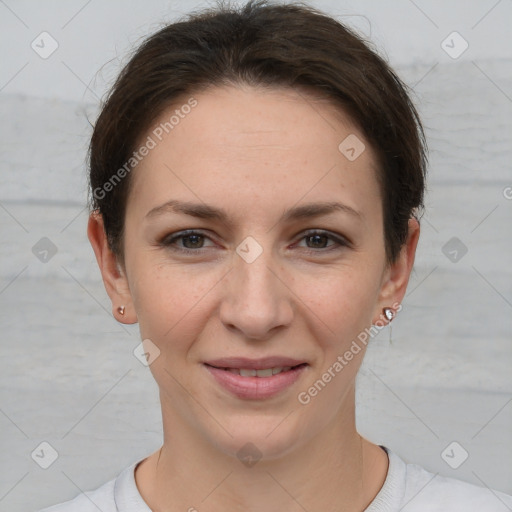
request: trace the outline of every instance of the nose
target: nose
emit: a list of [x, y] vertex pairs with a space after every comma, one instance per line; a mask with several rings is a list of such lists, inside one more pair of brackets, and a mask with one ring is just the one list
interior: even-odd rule
[[227, 329], [239, 331], [245, 338], [255, 340], [263, 340], [267, 339], [280, 329], [290, 325], [293, 315], [293, 308], [291, 302], [293, 298], [293, 292], [286, 285], [285, 277], [272, 257], [271, 250], [265, 250], [253, 261], [247, 260], [235, 253], [233, 267], [225, 279], [224, 293], [220, 311], [220, 318]]

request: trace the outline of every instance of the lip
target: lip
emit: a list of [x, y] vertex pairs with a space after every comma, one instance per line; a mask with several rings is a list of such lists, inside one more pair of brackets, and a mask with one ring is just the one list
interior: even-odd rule
[[[257, 360], [251, 360], [236, 358], [231, 358], [228, 360], [224, 359], [215, 361], [215, 367], [206, 362], [204, 366], [220, 386], [238, 398], [248, 400], [262, 400], [270, 398], [284, 391], [292, 386], [301, 376], [308, 367], [307, 363], [283, 364], [295, 361], [288, 358], [268, 358]], [[267, 377], [245, 377], [228, 371], [222, 368], [262, 369], [281, 366], [294, 366], [289, 370]], [[220, 362], [223, 366], [217, 367]], [[252, 366], [247, 364], [252, 362]]]
[[307, 361], [281, 356], [271, 356], [258, 359], [253, 359], [241, 357], [234, 357], [215, 359], [217, 360], [204, 361], [207, 365], [218, 368], [253, 369], [260, 370], [269, 368], [295, 366], [305, 363]]

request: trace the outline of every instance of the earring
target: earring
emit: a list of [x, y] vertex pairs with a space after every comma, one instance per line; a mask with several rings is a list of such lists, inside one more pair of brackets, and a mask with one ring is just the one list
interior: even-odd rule
[[387, 320], [391, 322], [393, 319], [395, 314], [393, 310], [391, 308], [387, 307], [383, 308], [383, 313]]
[[386, 307], [384, 308], [383, 309], [383, 313], [389, 322], [390, 332], [389, 343], [392, 344], [392, 329], [391, 322], [395, 315], [395, 313], [392, 308]]
[[117, 310], [120, 315], [124, 315], [125, 311], [125, 306], [119, 306], [117, 309]]

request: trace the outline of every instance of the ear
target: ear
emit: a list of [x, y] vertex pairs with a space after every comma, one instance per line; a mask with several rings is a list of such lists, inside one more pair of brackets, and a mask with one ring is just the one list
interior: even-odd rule
[[374, 315], [374, 324], [379, 320], [378, 326], [389, 322], [383, 314], [383, 308], [388, 307], [393, 310], [395, 316], [401, 308], [401, 302], [405, 294], [415, 258], [416, 249], [419, 238], [420, 230], [420, 226], [418, 222], [414, 217], [408, 220], [408, 235], [407, 240], [402, 248], [398, 258], [393, 264], [387, 266], [384, 272], [378, 301]]
[[[106, 291], [110, 298], [112, 303], [112, 312], [114, 317], [120, 322], [126, 324], [132, 324], [137, 322], [137, 318], [135, 312], [126, 274], [119, 263], [117, 257], [111, 250], [108, 245], [107, 237], [104, 229], [103, 216], [97, 211], [90, 213], [88, 224], [87, 234], [95, 254], [102, 276]], [[124, 306], [124, 314], [121, 314], [117, 308]]]

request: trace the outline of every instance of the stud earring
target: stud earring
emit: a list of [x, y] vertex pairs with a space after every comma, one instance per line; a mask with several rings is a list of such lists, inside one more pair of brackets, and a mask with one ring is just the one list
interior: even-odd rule
[[385, 307], [384, 309], [383, 307], [383, 313], [387, 320], [391, 322], [393, 319], [395, 315], [394, 311], [390, 308], [389, 307]]
[[117, 308], [117, 312], [118, 311], [120, 315], [124, 315], [125, 311], [125, 306], [120, 306]]
[[395, 315], [395, 313], [392, 308], [386, 307], [384, 308], [383, 309], [383, 313], [386, 318], [390, 323], [389, 328], [390, 326], [390, 332], [389, 343], [392, 344], [392, 329], [391, 322]]

